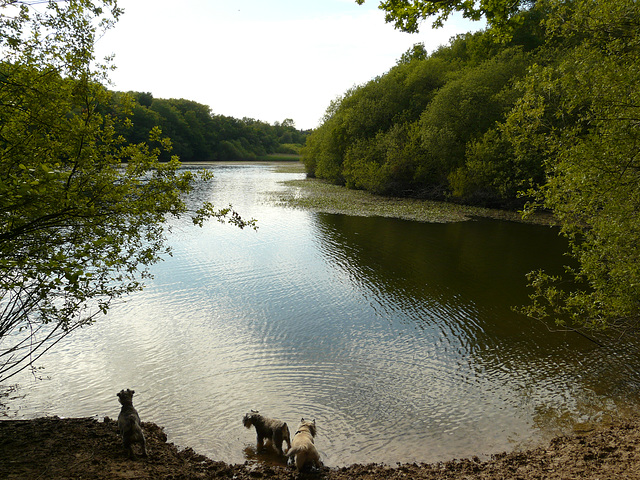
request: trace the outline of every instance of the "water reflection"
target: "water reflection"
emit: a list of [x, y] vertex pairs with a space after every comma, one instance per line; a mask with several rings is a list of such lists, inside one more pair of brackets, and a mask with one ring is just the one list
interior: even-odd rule
[[194, 191], [194, 202], [208, 200], [222, 207], [231, 202], [243, 215], [259, 219], [258, 233], [215, 223], [198, 230], [187, 219], [175, 220], [169, 240], [175, 255], [153, 268], [155, 278], [145, 291], [113, 309], [107, 318], [75, 335], [45, 360], [50, 380], [34, 383], [27, 375], [20, 380], [24, 396], [11, 405], [18, 417], [52, 414], [64, 416], [117, 415], [117, 390], [134, 387], [142, 419], [165, 425], [169, 440], [220, 460], [238, 462], [255, 459], [254, 433], [243, 428], [241, 418], [251, 407], [296, 426], [301, 416], [317, 419], [317, 444], [326, 465], [360, 462], [432, 461], [499, 451], [532, 438], [545, 419], [587, 413], [637, 399], [635, 349], [631, 343], [608, 355], [574, 333], [552, 333], [543, 325], [513, 313], [509, 307], [526, 301], [524, 273], [534, 268], [560, 269], [565, 245], [550, 228], [484, 221], [434, 225], [388, 219], [312, 214], [271, 205], [268, 192], [284, 188], [279, 182], [297, 175], [278, 173], [268, 167], [215, 167], [215, 181]]
[[402, 299], [411, 306], [426, 299], [436, 304], [462, 307], [487, 310], [509, 310], [512, 305], [526, 301], [526, 291], [524, 287], [524, 274], [536, 268], [545, 268], [553, 272], [560, 269], [559, 261], [566, 250], [566, 242], [557, 236], [557, 230], [545, 227], [485, 220], [446, 224], [428, 224], [375, 217], [351, 217], [336, 215], [320, 215], [317, 222], [318, 240], [328, 260], [353, 275], [355, 281], [367, 284], [370, 289]]
[[[550, 273], [561, 273], [567, 245], [554, 229], [529, 225], [481, 220], [466, 223], [430, 224], [375, 218], [320, 215], [316, 224], [318, 241], [327, 261], [358, 285], [362, 296], [377, 314], [391, 323], [413, 324], [430, 346], [439, 345], [435, 352], [426, 352], [424, 361], [431, 364], [440, 356], [444, 365], [458, 364], [457, 386], [490, 380], [483, 388], [485, 394], [499, 397], [493, 399], [516, 409], [516, 415], [531, 409], [533, 422], [541, 428], [559, 420], [573, 418], [572, 413], [583, 419], [606, 410], [611, 411], [637, 398], [639, 377], [634, 357], [638, 352], [636, 338], [628, 338], [604, 348], [572, 331], [562, 331], [514, 313], [512, 307], [528, 301], [524, 277], [528, 271], [541, 268]], [[462, 392], [456, 400], [474, 398], [467, 392]], [[621, 377], [610, 373], [626, 371]]]

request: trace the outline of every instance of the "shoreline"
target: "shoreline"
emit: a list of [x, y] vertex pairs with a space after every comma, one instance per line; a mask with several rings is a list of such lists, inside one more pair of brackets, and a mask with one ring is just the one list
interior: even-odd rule
[[391, 197], [375, 195], [363, 190], [353, 190], [317, 179], [306, 178], [301, 180], [293, 180], [282, 182], [287, 188], [281, 192], [274, 192], [273, 199], [276, 204], [320, 213], [341, 214], [356, 216], [376, 216], [430, 223], [447, 223], [485, 219], [542, 225], [552, 227], [558, 225], [552, 214], [536, 213], [523, 218], [522, 213], [517, 211], [502, 210], [471, 206], [441, 201], [427, 200], [404, 197]]
[[298, 158], [287, 159], [279, 158], [277, 159], [267, 159], [245, 160], [227, 160], [205, 161], [180, 161], [182, 166], [222, 166], [245, 165], [278, 166], [300, 165], [301, 172], [304, 172], [304, 167]]
[[47, 417], [29, 420], [0, 420], [0, 478], [11, 480], [47, 478], [53, 480], [91, 478], [97, 480], [134, 478], [139, 479], [208, 479], [231, 478], [237, 480], [263, 478], [280, 480], [302, 478], [320, 478], [330, 480], [358, 479], [363, 480], [402, 478], [432, 480], [449, 479], [453, 480], [474, 479], [494, 480], [512, 478], [524, 480], [574, 478], [640, 478], [640, 424], [638, 419], [619, 420], [595, 425], [584, 431], [557, 437], [546, 444], [529, 450], [500, 453], [485, 462], [476, 457], [429, 464], [425, 463], [397, 464], [393, 466], [385, 464], [357, 464], [297, 474], [293, 468], [256, 461], [248, 461], [243, 464], [228, 464], [221, 460], [214, 460], [199, 454], [189, 447], [181, 449], [168, 441], [163, 428], [153, 423], [142, 422], [150, 457], [130, 460], [125, 455], [117, 429], [117, 421], [106, 418], [101, 422], [92, 418], [67, 418]]
[[[430, 223], [446, 223], [486, 219], [552, 226], [558, 225], [551, 214], [537, 213], [524, 218], [519, 211], [503, 210], [472, 206], [449, 202], [419, 199], [408, 197], [393, 197], [376, 195], [363, 190], [356, 190], [333, 184], [317, 178], [305, 178], [282, 182], [285, 187], [284, 191], [273, 192], [270, 199], [277, 205], [319, 213], [340, 214], [356, 216], [378, 216]], [[183, 162], [184, 167], [253, 165], [272, 166], [285, 173], [305, 173], [304, 165], [300, 161], [292, 160], [257, 160], [251, 161]]]
[[[153, 423], [143, 423], [151, 458], [129, 461], [124, 455], [115, 422], [109, 419], [45, 417], [25, 420], [0, 420], [0, 478], [15, 479], [49, 478], [53, 479], [80, 478], [110, 479], [129, 478], [273, 478], [278, 480], [299, 478], [293, 469], [273, 463], [265, 455], [248, 455], [253, 447], [244, 448], [247, 460], [244, 464], [225, 463], [223, 459], [215, 460], [199, 454], [189, 447], [183, 448], [168, 442], [163, 428]], [[483, 461], [477, 457], [433, 463], [382, 464], [378, 463], [356, 464], [327, 468], [306, 475], [330, 480], [394, 478], [437, 479], [560, 478], [640, 478], [640, 422], [622, 417], [618, 420], [587, 427], [584, 431], [558, 437], [535, 448], [499, 453]], [[290, 197], [313, 198], [315, 188], [322, 196], [328, 190], [343, 199], [351, 210], [328, 212], [354, 215], [353, 209], [376, 208], [385, 201], [366, 192], [350, 190], [313, 179], [289, 181], [284, 193]], [[397, 203], [408, 199], [390, 199], [390, 217], [414, 219], [400, 215]], [[265, 163], [289, 171], [299, 166], [290, 161], [271, 162]], [[440, 204], [421, 200], [412, 206], [419, 211], [427, 209], [424, 204]], [[335, 198], [331, 196], [332, 201], [320, 207], [329, 210], [335, 206]], [[474, 216], [462, 215], [450, 221], [472, 220]], [[378, 215], [377, 210], [366, 210], [364, 215]], [[294, 205], [293, 208], [318, 208]], [[238, 161], [224, 164], [239, 165]]]

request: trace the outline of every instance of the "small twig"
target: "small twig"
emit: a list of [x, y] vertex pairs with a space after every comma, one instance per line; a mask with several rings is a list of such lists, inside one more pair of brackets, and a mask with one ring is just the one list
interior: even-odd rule
[[599, 341], [589, 336], [583, 332], [573, 327], [567, 326], [563, 329], [552, 329], [548, 324], [548, 323], [541, 319], [536, 317], [530, 317], [542, 323], [546, 327], [548, 331], [552, 333], [567, 332], [573, 332], [578, 334], [582, 336], [592, 342], [605, 349], [607, 345], [606, 345]]

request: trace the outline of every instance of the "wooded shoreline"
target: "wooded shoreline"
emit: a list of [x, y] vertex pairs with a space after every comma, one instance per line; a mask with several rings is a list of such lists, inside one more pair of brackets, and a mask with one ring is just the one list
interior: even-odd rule
[[[538, 213], [524, 217], [520, 211], [493, 209], [439, 201], [417, 199], [409, 197], [395, 197], [376, 195], [366, 191], [346, 188], [320, 179], [308, 178], [283, 182], [288, 188], [282, 192], [273, 192], [272, 201], [284, 206], [317, 212], [361, 216], [379, 216], [426, 222], [439, 223], [465, 221], [481, 218], [510, 221], [553, 226], [557, 223], [551, 214]], [[254, 165], [271, 166], [283, 172], [305, 173], [304, 165], [296, 161], [259, 160], [253, 161], [187, 162], [182, 162], [185, 167], [202, 166], [247, 166]]]

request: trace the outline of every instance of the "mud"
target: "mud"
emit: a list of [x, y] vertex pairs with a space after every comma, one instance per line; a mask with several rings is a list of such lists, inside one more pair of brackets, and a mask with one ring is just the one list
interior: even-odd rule
[[99, 421], [89, 418], [61, 419], [55, 417], [30, 420], [0, 420], [0, 478], [33, 480], [46, 479], [169, 479], [292, 479], [299, 478], [336, 480], [351, 479], [371, 480], [376, 479], [591, 479], [640, 479], [640, 422], [634, 419], [596, 426], [588, 432], [555, 438], [549, 444], [526, 451], [499, 454], [487, 461], [472, 458], [432, 464], [401, 464], [391, 465], [377, 464], [355, 465], [298, 473], [290, 467], [253, 461], [242, 464], [228, 464], [220, 460], [213, 460], [201, 455], [189, 448], [181, 449], [167, 441], [167, 437], [162, 428], [152, 423], [142, 423], [150, 453], [148, 458], [137, 457], [134, 461], [127, 458], [118, 435], [116, 421], [109, 419]]

